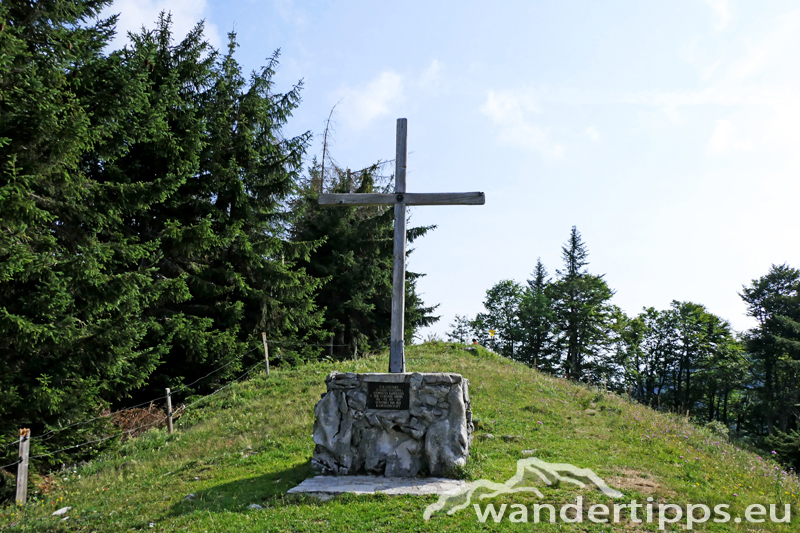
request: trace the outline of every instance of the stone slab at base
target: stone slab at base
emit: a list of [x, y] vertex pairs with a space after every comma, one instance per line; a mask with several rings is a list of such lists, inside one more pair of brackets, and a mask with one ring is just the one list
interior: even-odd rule
[[447, 476], [466, 464], [472, 439], [473, 426], [467, 379], [456, 373], [345, 373], [333, 372], [326, 378], [327, 390], [315, 407], [313, 467], [316, 474], [340, 476], [367, 474], [394, 477], [413, 477], [418, 475]]
[[378, 476], [317, 476], [305, 480], [297, 486], [289, 490], [288, 494], [306, 494], [324, 499], [328, 499], [334, 496], [345, 493], [358, 494], [368, 494], [383, 493], [389, 495], [432, 495], [455, 494], [463, 490], [466, 481], [441, 478], [389, 478]]

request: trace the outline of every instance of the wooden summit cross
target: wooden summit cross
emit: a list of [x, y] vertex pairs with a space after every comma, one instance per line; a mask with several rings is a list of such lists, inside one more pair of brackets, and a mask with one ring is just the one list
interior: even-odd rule
[[405, 373], [404, 342], [405, 265], [406, 247], [406, 206], [423, 205], [482, 205], [486, 202], [484, 192], [448, 193], [406, 193], [407, 129], [407, 119], [401, 118], [397, 120], [396, 139], [395, 193], [367, 193], [319, 194], [319, 205], [350, 206], [383, 205], [394, 205], [394, 244], [393, 283], [390, 356], [389, 373]]

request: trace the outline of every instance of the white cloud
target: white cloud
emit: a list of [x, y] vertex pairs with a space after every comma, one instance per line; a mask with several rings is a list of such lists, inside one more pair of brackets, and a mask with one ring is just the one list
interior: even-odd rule
[[564, 147], [560, 144], [551, 140], [548, 130], [525, 119], [526, 113], [541, 113], [534, 96], [529, 92], [516, 93], [512, 92], [496, 92], [490, 89], [485, 103], [481, 106], [480, 111], [491, 119], [498, 130], [498, 141], [508, 145], [536, 151], [547, 158], [559, 159], [564, 154]]
[[594, 126], [589, 126], [585, 131], [587, 135], [592, 141], [596, 141], [599, 140], [600, 136], [598, 131], [596, 127]]
[[705, 0], [705, 2], [714, 12], [717, 17], [717, 29], [722, 30], [726, 27], [732, 18], [727, 0]]
[[784, 14], [777, 18], [774, 26], [759, 39], [745, 38], [744, 42], [747, 48], [747, 53], [732, 63], [728, 70], [728, 75], [731, 80], [741, 81], [762, 74], [773, 80], [784, 80], [788, 77], [796, 79], [799, 72], [796, 62], [797, 51], [800, 46], [800, 9]]
[[365, 86], [360, 88], [345, 87], [341, 101], [340, 112], [342, 117], [355, 129], [362, 129], [367, 127], [374, 119], [390, 114], [398, 103], [404, 100], [403, 76], [391, 71], [387, 71], [380, 74]]
[[[791, 161], [795, 161], [800, 171], [800, 105], [800, 66], [795, 57], [800, 47], [800, 9], [775, 17], [774, 22], [756, 35], [738, 38], [738, 44], [744, 44], [744, 51], [734, 56], [702, 61], [697, 58], [703, 56], [695, 47], [700, 41], [695, 40], [684, 55], [687, 61], [701, 68], [703, 82], [699, 89], [680, 91], [650, 91], [626, 93], [578, 93], [561, 90], [538, 91], [538, 95], [544, 102], [563, 102], [580, 105], [603, 103], [634, 104], [661, 108], [672, 124], [684, 124], [698, 113], [693, 109], [704, 108], [713, 113], [716, 107], [719, 114], [705, 148], [708, 156], [735, 155], [740, 152], [752, 150], [763, 143], [784, 148]], [[653, 116], [653, 126], [662, 127], [664, 123], [661, 117]], [[730, 119], [732, 112], [736, 118]]]
[[714, 73], [722, 63], [722, 59], [719, 59], [712, 65], [707, 66], [702, 69], [701, 78], [706, 81], [711, 79]]
[[487, 101], [481, 109], [483, 113], [488, 115], [497, 121], [507, 121], [525, 112], [541, 113], [541, 109], [538, 104], [538, 100], [532, 91], [520, 92], [513, 92], [509, 91], [501, 92], [497, 92], [490, 90], [487, 96]]
[[426, 87], [433, 86], [437, 84], [440, 79], [440, 72], [442, 67], [438, 60], [434, 59], [430, 64], [423, 72], [420, 78], [419, 82], [421, 86]]
[[[578, 106], [593, 106], [599, 104], [623, 104], [659, 108], [659, 113], [648, 115], [654, 128], [677, 126], [685, 127], [703, 116], [703, 127], [708, 127], [705, 118], [711, 115], [713, 125], [705, 144], [706, 155], [710, 157], [734, 157], [741, 153], [772, 146], [786, 151], [787, 163], [800, 172], [800, 82], [800, 66], [795, 57], [800, 49], [800, 9], [781, 14], [749, 36], [739, 33], [719, 42], [711, 38], [696, 37], [682, 53], [685, 60], [698, 68], [698, 86], [685, 90], [618, 91], [612, 90], [579, 90], [566, 87], [538, 87], [534, 90], [503, 90], [490, 92], [481, 109], [482, 114], [490, 117], [497, 128], [499, 139], [508, 144], [535, 149], [547, 156], [560, 156], [565, 149], [533, 115], [540, 113], [540, 106], [561, 103]], [[728, 2], [715, 1], [709, 3], [725, 25], [732, 18]], [[584, 134], [591, 138], [595, 136], [586, 129]], [[706, 54], [703, 47], [715, 52]]]
[[[731, 120], [718, 120], [706, 147], [707, 156], [717, 156], [752, 150], [757, 142], [786, 148], [791, 164], [800, 165], [797, 148], [800, 144], [800, 70], [795, 57], [800, 45], [800, 9], [777, 16], [771, 25], [757, 35], [740, 37], [739, 42], [744, 45], [744, 52], [726, 60], [718, 59], [710, 69], [722, 74], [716, 79], [710, 82], [711, 74], [703, 77], [708, 81], [704, 88], [692, 91], [639, 94], [626, 99], [631, 102], [678, 107], [712, 106], [726, 107], [725, 114], [737, 109], [740, 115], [736, 120], [736, 126]], [[746, 134], [750, 138], [737, 138], [738, 131]]]
[[785, 147], [795, 162], [800, 158], [800, 151], [797, 150], [800, 145], [800, 98], [792, 102], [787, 102], [774, 109], [773, 116], [765, 122], [765, 135], [764, 140], [769, 143]]
[[707, 145], [707, 153], [711, 155], [719, 155], [728, 151], [730, 144], [730, 138], [735, 128], [731, 122], [727, 120], [717, 120], [715, 129]]
[[295, 9], [294, 0], [275, 0], [274, 4], [278, 13], [284, 21], [300, 25], [305, 23], [306, 19], [299, 10]]
[[544, 128], [525, 119], [525, 113], [541, 113], [535, 98], [530, 92], [524, 92], [518, 93], [489, 91], [485, 102], [480, 109], [481, 113], [490, 118], [498, 130], [497, 139], [500, 143], [538, 152], [543, 156], [553, 159], [557, 159], [564, 155], [564, 147], [550, 139], [550, 133]]
[[[139, 33], [143, 26], [149, 29], [155, 29], [160, 11], [169, 12], [172, 16], [172, 29], [174, 41], [179, 41], [200, 21], [204, 18], [207, 5], [206, 0], [117, 0], [114, 4], [104, 9], [100, 17], [107, 17], [114, 14], [119, 14], [117, 25], [117, 34], [111, 45], [112, 50], [121, 48], [129, 42], [127, 32]], [[215, 25], [206, 21], [204, 28], [204, 34], [206, 38], [214, 47], [219, 48], [222, 43], [218, 29]]]

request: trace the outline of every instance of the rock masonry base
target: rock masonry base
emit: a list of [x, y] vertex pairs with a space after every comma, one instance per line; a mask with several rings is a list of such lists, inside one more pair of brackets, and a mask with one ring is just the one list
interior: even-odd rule
[[[436, 476], [450, 476], [455, 469], [465, 465], [468, 457], [473, 428], [467, 380], [455, 373], [404, 373], [394, 374], [333, 372], [326, 378], [327, 390], [315, 407], [313, 468], [318, 475], [349, 475], [368, 474], [392, 477], [411, 477], [421, 474]], [[409, 397], [399, 399], [400, 391]]]

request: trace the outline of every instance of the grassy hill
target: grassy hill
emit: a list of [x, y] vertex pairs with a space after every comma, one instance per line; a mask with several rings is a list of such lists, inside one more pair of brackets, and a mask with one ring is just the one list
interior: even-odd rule
[[[0, 528], [15, 531], [174, 531], [213, 532], [274, 531], [298, 532], [327, 531], [437, 531], [558, 530], [577, 531], [658, 530], [658, 524], [601, 525], [585, 521], [581, 524], [513, 524], [508, 521], [479, 523], [471, 506], [450, 516], [438, 512], [426, 523], [422, 511], [437, 498], [348, 495], [323, 502], [307, 497], [286, 496], [286, 491], [311, 475], [313, 406], [324, 391], [324, 378], [330, 371], [386, 371], [387, 353], [353, 362], [312, 364], [296, 368], [278, 369], [239, 384], [209, 400], [205, 408], [186, 413], [176, 434], [169, 436], [164, 429], [153, 430], [89, 464], [70, 469], [49, 480], [49, 491], [23, 508], [0, 508]], [[631, 500], [708, 505], [729, 504], [731, 516], [744, 516], [745, 507], [752, 504], [791, 503], [792, 524], [706, 524], [694, 526], [700, 531], [797, 531], [800, 491], [796, 476], [785, 476], [772, 461], [739, 449], [708, 430], [694, 426], [683, 417], [661, 414], [609, 393], [554, 378], [488, 352], [471, 353], [456, 345], [437, 343], [407, 348], [408, 371], [452, 371], [468, 377], [477, 431], [464, 477], [504, 482], [515, 474], [517, 460], [532, 454], [545, 461], [589, 468]], [[545, 499], [522, 493], [492, 499], [494, 506], [551, 502], [574, 502], [577, 494], [590, 503], [611, 503], [599, 490], [564, 484], [540, 487]], [[63, 506], [71, 506], [67, 520], [50, 514]], [[261, 510], [247, 509], [253, 503], [263, 506]]]

